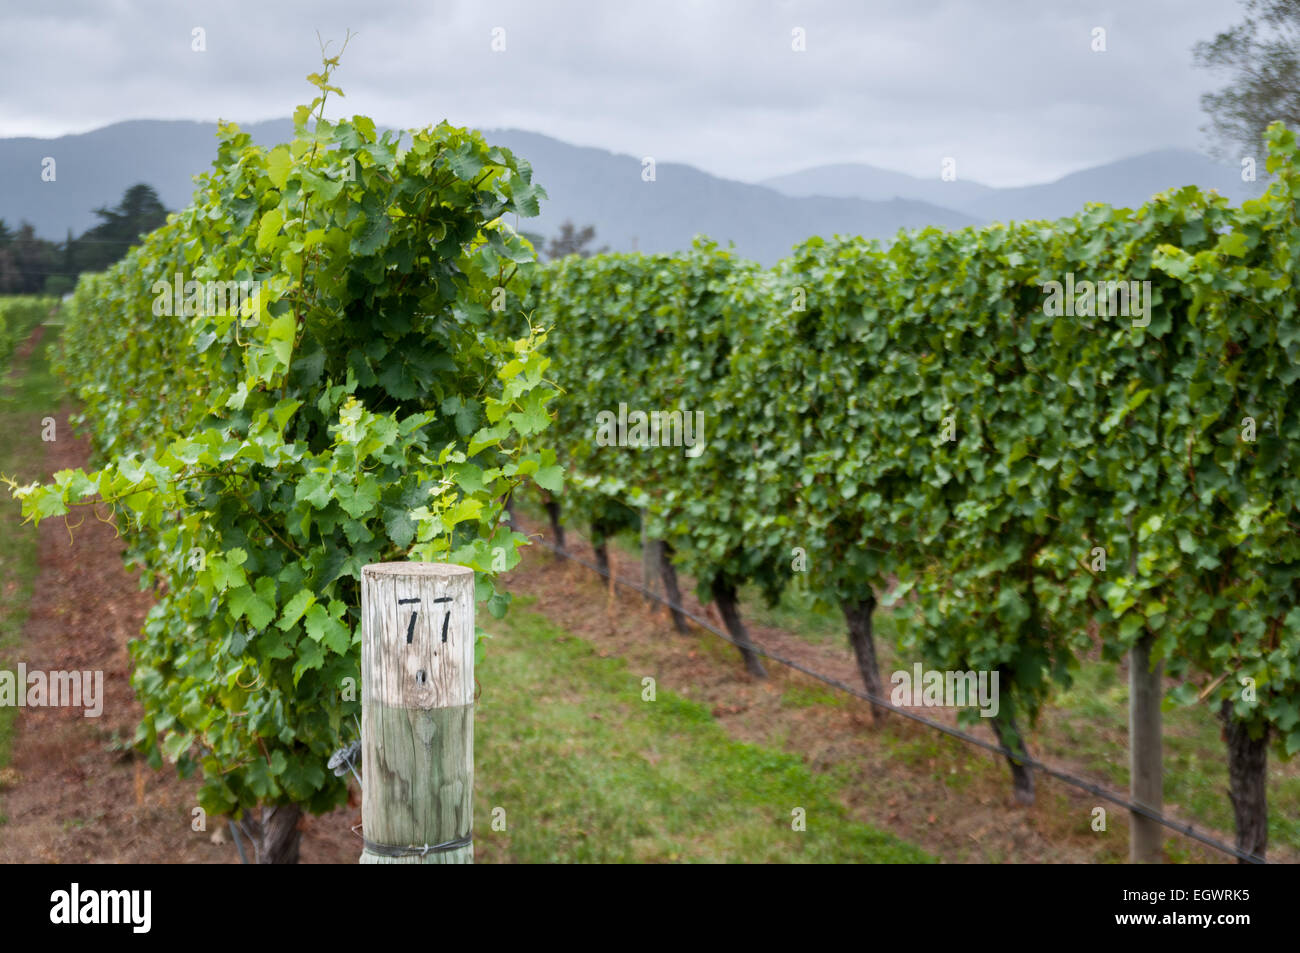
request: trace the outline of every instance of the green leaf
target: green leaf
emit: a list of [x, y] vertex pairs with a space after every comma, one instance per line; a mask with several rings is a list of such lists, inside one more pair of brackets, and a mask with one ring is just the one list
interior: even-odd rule
[[409, 547], [415, 538], [416, 526], [408, 511], [401, 509], [391, 508], [385, 511], [384, 523], [386, 531], [394, 545], [399, 549], [404, 550]]
[[539, 389], [530, 392], [524, 400], [522, 411], [508, 414], [507, 418], [516, 431], [522, 436], [530, 436], [541, 432], [549, 425], [550, 419], [544, 407], [544, 401], [547, 395], [545, 391]]
[[286, 368], [290, 365], [294, 341], [297, 328], [295, 316], [290, 310], [271, 321], [267, 331], [267, 340], [277, 360]]
[[286, 630], [295, 625], [311, 605], [315, 604], [315, 596], [310, 590], [302, 589], [295, 593], [285, 605], [277, 624], [279, 628]]
[[441, 514], [443, 523], [449, 527], [465, 521], [477, 519], [482, 511], [484, 505], [480, 499], [472, 497], [465, 497], [458, 501]]
[[368, 256], [373, 254], [387, 242], [390, 230], [390, 223], [386, 215], [381, 214], [365, 219], [359, 233], [352, 241], [350, 249], [354, 255]]
[[563, 487], [563, 479], [564, 471], [562, 466], [556, 464], [540, 468], [534, 475], [533, 480], [538, 486], [552, 493], [560, 493]]
[[324, 470], [312, 470], [300, 478], [295, 490], [295, 499], [309, 504], [316, 509], [324, 509], [333, 497], [332, 474]]
[[318, 669], [323, 665], [325, 658], [324, 650], [317, 642], [310, 639], [303, 639], [298, 642], [297, 649], [297, 660], [293, 669], [293, 682], [296, 687], [299, 683], [302, 677], [307, 671]]
[[372, 119], [368, 117], [360, 115], [352, 116], [352, 121], [354, 125], [362, 134], [367, 141], [374, 141], [376, 137], [376, 130], [375, 125]]
[[484, 161], [476, 154], [472, 144], [464, 143], [446, 153], [446, 159], [454, 174], [460, 179], [470, 181], [475, 179], [484, 166]]
[[351, 636], [349, 628], [340, 621], [339, 616], [343, 608], [342, 603], [332, 602], [329, 611], [318, 603], [310, 607], [306, 614], [306, 630], [310, 639], [321, 644], [334, 654], [345, 654], [350, 646]]
[[[276, 189], [283, 190], [287, 181], [288, 175], [292, 166], [292, 159], [287, 145], [282, 144], [275, 146], [267, 155], [267, 169], [269, 178]], [[259, 231], [259, 243], [261, 240]]]
[[484, 449], [490, 446], [498, 445], [510, 432], [509, 425], [504, 422], [494, 427], [481, 429], [471, 438], [467, 452], [471, 456], [475, 456]]
[[1221, 253], [1232, 257], [1241, 257], [1245, 255], [1248, 249], [1248, 238], [1243, 232], [1234, 232], [1219, 238], [1218, 248]]
[[228, 604], [234, 618], [246, 617], [252, 629], [261, 630], [270, 625], [275, 616], [275, 580], [263, 576], [254, 586], [244, 585], [230, 591], [228, 595]]
[[255, 247], [259, 251], [267, 251], [276, 238], [283, 224], [283, 217], [278, 208], [272, 208], [263, 215], [259, 227]]

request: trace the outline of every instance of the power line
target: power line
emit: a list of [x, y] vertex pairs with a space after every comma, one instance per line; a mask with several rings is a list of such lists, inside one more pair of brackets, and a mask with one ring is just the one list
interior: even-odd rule
[[1218, 850], [1250, 863], [1267, 864], [1265, 859], [1241, 850], [1202, 833], [1192, 826], [1169, 818], [1159, 812], [1127, 800], [1092, 783], [998, 744], [985, 741], [970, 734], [902, 708], [834, 678], [815, 671], [795, 661], [763, 649], [754, 643], [744, 646], [683, 606], [676, 604], [637, 584], [619, 579], [610, 572], [569, 553], [540, 537], [541, 545], [556, 554], [586, 567], [617, 584], [638, 592], [676, 611], [735, 647], [742, 648], [798, 671], [825, 684], [962, 741], [995, 753], [1108, 801]]

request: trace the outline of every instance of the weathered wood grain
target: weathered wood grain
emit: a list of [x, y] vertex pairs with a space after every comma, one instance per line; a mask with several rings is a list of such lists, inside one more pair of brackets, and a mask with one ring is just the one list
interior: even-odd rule
[[[417, 847], [454, 841], [472, 831], [474, 651], [474, 571], [458, 565], [410, 562], [367, 565], [362, 571], [362, 830], [369, 841], [394, 847]], [[470, 845], [446, 852], [390, 857], [363, 850], [361, 863], [473, 863], [473, 849]]]

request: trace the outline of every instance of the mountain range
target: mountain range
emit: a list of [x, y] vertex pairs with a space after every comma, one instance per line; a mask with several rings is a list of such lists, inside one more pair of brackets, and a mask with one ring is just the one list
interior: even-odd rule
[[[1049, 183], [1015, 188], [995, 188], [964, 180], [942, 181], [939, 175], [915, 176], [862, 164], [821, 165], [752, 184], [719, 177], [682, 163], [658, 162], [653, 181], [643, 180], [641, 158], [566, 143], [539, 133], [510, 129], [484, 131], [487, 141], [507, 147], [532, 164], [535, 178], [549, 193], [539, 218], [519, 221], [522, 230], [549, 236], [566, 220], [596, 226], [596, 243], [617, 250], [668, 251], [684, 247], [699, 232], [725, 243], [733, 241], [738, 253], [768, 264], [788, 253], [791, 246], [813, 235], [853, 234], [887, 239], [899, 230], [931, 226], [951, 228], [998, 220], [1054, 218], [1076, 212], [1087, 200], [1134, 207], [1163, 189], [1190, 184], [1217, 189], [1235, 202], [1262, 192], [1262, 183], [1243, 183], [1238, 170], [1188, 150], [1164, 149], [1083, 170]], [[0, 218], [12, 226], [30, 220], [40, 237], [61, 241], [69, 229], [77, 235], [98, 222], [91, 209], [115, 205], [128, 187], [142, 181], [155, 187], [167, 208], [183, 208], [193, 191], [192, 177], [209, 167], [215, 155], [215, 123], [178, 120], [132, 120], [84, 133], [48, 139], [0, 137]], [[285, 119], [243, 125], [255, 142], [267, 146], [292, 138], [292, 123]], [[55, 181], [42, 181], [42, 161], [55, 158]]]
[[894, 196], [957, 210], [982, 222], [1058, 218], [1076, 213], [1086, 202], [1102, 202], [1120, 207], [1137, 207], [1159, 191], [1191, 184], [1217, 190], [1235, 204], [1263, 193], [1263, 182], [1243, 183], [1239, 169], [1220, 164], [1203, 155], [1186, 149], [1162, 149], [1082, 170], [1045, 184], [1000, 189], [962, 180], [944, 182], [939, 175], [920, 177], [860, 164], [824, 165], [764, 180], [762, 184], [790, 196], [837, 195], [875, 201]]

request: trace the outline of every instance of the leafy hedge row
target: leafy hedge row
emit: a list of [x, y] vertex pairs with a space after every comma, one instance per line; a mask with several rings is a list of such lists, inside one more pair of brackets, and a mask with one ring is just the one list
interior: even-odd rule
[[[209, 812], [238, 815], [254, 805], [300, 805], [319, 813], [343, 803], [347, 784], [324, 769], [331, 752], [352, 733], [359, 699], [359, 578], [365, 564], [409, 558], [460, 563], [479, 569], [479, 596], [499, 615], [507, 603], [489, 579], [516, 564], [523, 539], [501, 523], [502, 500], [526, 480], [558, 491], [562, 472], [540, 436], [550, 422], [541, 333], [501, 338], [491, 330], [492, 304], [508, 289], [522, 289], [535, 256], [504, 220], [535, 213], [541, 196], [527, 163], [469, 131], [444, 124], [409, 134], [406, 147], [361, 115], [334, 123], [322, 117], [333, 60], [312, 80], [320, 95], [295, 113], [295, 141], [266, 150], [229, 123], [220, 127], [218, 155], [191, 202], [105, 274], [81, 279], [70, 310], [60, 367], [81, 400], [102, 466], [93, 472], [60, 472], [52, 485], [16, 489], [29, 517], [61, 516], [77, 505], [112, 509], [129, 542], [129, 555], [161, 591], [140, 639], [132, 642], [133, 683], [146, 711], [137, 741], [205, 778], [200, 801]], [[209, 309], [200, 282], [252, 280], [260, 290], [249, 310]]]
[[[741, 583], [758, 582], [772, 597], [799, 577], [800, 550], [807, 556], [807, 585], [844, 609], [859, 652], [870, 652], [869, 615], [880, 592], [908, 609], [898, 614], [904, 646], [940, 669], [1000, 671], [1003, 709], [994, 726], [1009, 747], [1020, 745], [1016, 717], [1034, 718], [1054, 685], [1067, 686], [1095, 631], [1110, 660], [1145, 640], [1178, 683], [1173, 702], [1214, 704], [1225, 718], [1233, 761], [1252, 762], [1270, 736], [1284, 758], [1300, 750], [1300, 406], [1300, 319], [1293, 276], [1300, 272], [1299, 179], [1294, 134], [1277, 125], [1270, 134], [1272, 185], [1265, 196], [1232, 209], [1223, 197], [1188, 188], [1167, 192], [1136, 211], [1091, 205], [1072, 219], [902, 234], [890, 245], [858, 239], [810, 240], [768, 271], [705, 242], [677, 255], [614, 255], [564, 259], [541, 270], [530, 304], [535, 324], [556, 328], [549, 348], [562, 395], [556, 435], [573, 478], [564, 498], [590, 519], [612, 505], [644, 509], [651, 535], [670, 542], [682, 564], [721, 602]], [[702, 410], [707, 448], [697, 457], [669, 447], [600, 447], [596, 416], [622, 403], [639, 410]], [[1082, 289], [1084, 282], [1135, 281], [1142, 295], [1123, 316], [1108, 294], [1059, 307], [1052, 281]], [[860, 659], [872, 688], [874, 659]]]
[[45, 320], [55, 303], [55, 298], [25, 295], [0, 297], [0, 377], [7, 370], [13, 351], [31, 333], [32, 329]]

